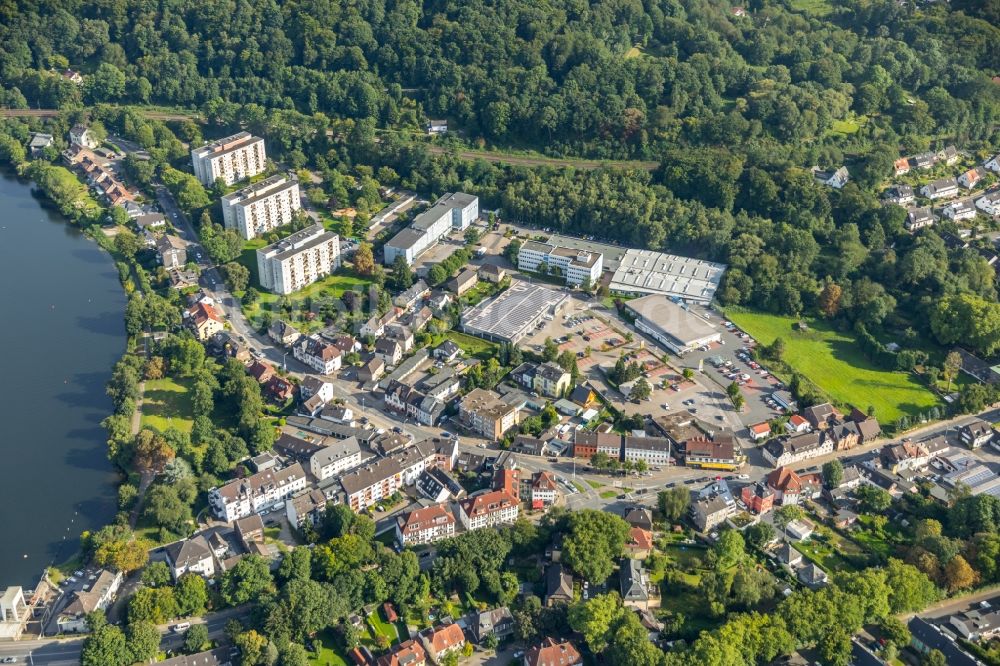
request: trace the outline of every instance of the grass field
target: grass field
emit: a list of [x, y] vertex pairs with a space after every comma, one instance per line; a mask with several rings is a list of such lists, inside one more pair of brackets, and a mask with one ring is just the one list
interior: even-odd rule
[[319, 650], [314, 653], [309, 653], [308, 659], [309, 663], [319, 666], [348, 666], [348, 662], [346, 658], [338, 648], [338, 640], [332, 629], [324, 629], [314, 638], [314, 643]]
[[784, 361], [793, 369], [809, 380], [841, 407], [852, 405], [863, 411], [873, 405], [878, 420], [885, 424], [891, 424], [903, 415], [915, 416], [938, 404], [938, 399], [912, 374], [882, 370], [874, 366], [862, 353], [852, 336], [834, 330], [822, 321], [808, 321], [810, 331], [800, 332], [793, 329], [798, 319], [764, 313], [748, 312], [731, 312], [726, 316], [762, 344], [769, 344], [780, 335], [785, 341]]
[[[358, 276], [342, 274], [334, 274], [326, 277], [296, 292], [287, 296], [287, 300], [299, 315], [304, 315], [306, 309], [312, 299], [323, 298], [340, 299], [347, 290], [367, 289], [371, 281]], [[251, 306], [243, 306], [243, 313], [252, 322], [264, 312], [274, 310], [277, 303], [281, 296], [268, 292], [261, 291], [258, 301]], [[308, 332], [309, 326], [293, 317], [293, 323], [301, 330]], [[260, 284], [256, 279], [256, 267], [252, 272], [251, 284]], [[318, 326], [323, 322], [317, 321], [315, 325]]]
[[444, 337], [452, 341], [460, 347], [467, 356], [474, 357], [484, 360], [495, 357], [500, 346], [486, 340], [455, 331], [448, 331]]
[[819, 17], [828, 15], [833, 11], [833, 7], [828, 0], [792, 0], [791, 4], [793, 9], [799, 11]]
[[186, 379], [165, 378], [145, 382], [145, 390], [143, 395], [141, 424], [162, 432], [172, 427], [189, 433], [193, 425], [192, 407], [192, 399], [189, 392], [191, 381]]
[[385, 621], [381, 616], [379, 610], [370, 615], [367, 619], [369, 626], [374, 637], [383, 636], [391, 643], [396, 643], [399, 639], [398, 631], [396, 626]]

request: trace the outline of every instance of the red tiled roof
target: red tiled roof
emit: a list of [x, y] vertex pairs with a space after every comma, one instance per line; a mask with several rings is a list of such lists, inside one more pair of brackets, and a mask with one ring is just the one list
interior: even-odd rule
[[454, 518], [450, 511], [443, 505], [435, 505], [425, 508], [417, 509], [411, 512], [404, 518], [400, 518], [400, 528], [403, 533], [419, 532], [433, 525], [437, 524], [454, 523]]
[[772, 488], [785, 492], [796, 492], [800, 491], [803, 484], [802, 480], [796, 472], [790, 468], [786, 467], [780, 467], [769, 473], [766, 478], [767, 485]]
[[581, 657], [579, 652], [572, 643], [568, 641], [558, 642], [551, 638], [546, 638], [540, 646], [533, 647], [525, 654], [525, 663], [529, 666], [570, 666], [581, 663]]
[[651, 550], [653, 546], [652, 535], [649, 531], [638, 527], [631, 527], [629, 534], [629, 547], [634, 549], [643, 550]]
[[762, 422], [749, 426], [750, 432], [761, 434], [770, 432], [770, 425], [766, 422]]
[[463, 630], [455, 623], [451, 624], [439, 626], [427, 632], [427, 637], [428, 641], [434, 653], [440, 653], [458, 646], [464, 645], [465, 639]]
[[495, 491], [464, 500], [461, 505], [466, 514], [471, 518], [487, 515], [494, 512], [509, 508], [518, 504], [517, 498], [505, 491]]

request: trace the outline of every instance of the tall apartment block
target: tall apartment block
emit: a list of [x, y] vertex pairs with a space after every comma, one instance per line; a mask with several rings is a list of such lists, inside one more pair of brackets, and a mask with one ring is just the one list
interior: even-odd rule
[[291, 222], [295, 212], [301, 208], [299, 186], [297, 181], [288, 179], [282, 175], [276, 175], [222, 197], [221, 202], [225, 228], [236, 229], [243, 238], [248, 240]]
[[410, 226], [397, 233], [384, 247], [384, 263], [391, 266], [397, 256], [402, 256], [409, 265], [424, 251], [435, 244], [445, 235], [454, 229], [463, 230], [479, 217], [478, 197], [463, 193], [445, 193], [431, 208], [417, 216]]
[[321, 224], [314, 224], [279, 241], [256, 251], [258, 270], [261, 286], [277, 294], [288, 294], [298, 290], [333, 272], [340, 266], [339, 235], [326, 231]]
[[220, 177], [227, 186], [263, 172], [266, 167], [266, 154], [264, 140], [244, 131], [216, 141], [191, 151], [194, 174], [203, 185], [210, 186]]

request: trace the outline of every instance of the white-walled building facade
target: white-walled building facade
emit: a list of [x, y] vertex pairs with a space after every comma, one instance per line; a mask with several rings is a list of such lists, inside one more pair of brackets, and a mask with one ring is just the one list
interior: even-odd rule
[[569, 286], [578, 286], [585, 282], [590, 285], [596, 285], [603, 271], [603, 257], [602, 253], [573, 249], [536, 241], [527, 241], [521, 247], [518, 254], [518, 268], [525, 271], [544, 272], [552, 273], [556, 268]]
[[340, 265], [340, 240], [337, 233], [326, 231], [322, 225], [317, 223], [294, 233], [279, 241], [256, 251], [259, 279], [262, 287], [278, 294], [290, 294], [311, 284], [337, 270]]
[[402, 256], [407, 264], [411, 264], [420, 254], [433, 245], [452, 230], [464, 230], [479, 216], [478, 197], [463, 193], [445, 193], [431, 208], [417, 216], [411, 225], [401, 231], [384, 245], [384, 264], [391, 265], [398, 256]]
[[279, 227], [291, 223], [295, 212], [301, 209], [301, 202], [298, 182], [281, 175], [276, 175], [226, 195], [220, 199], [225, 227], [236, 230], [246, 241]]
[[220, 177], [227, 186], [264, 172], [266, 166], [266, 154], [264, 140], [244, 131], [216, 141], [191, 151], [194, 174], [206, 187], [212, 185]]

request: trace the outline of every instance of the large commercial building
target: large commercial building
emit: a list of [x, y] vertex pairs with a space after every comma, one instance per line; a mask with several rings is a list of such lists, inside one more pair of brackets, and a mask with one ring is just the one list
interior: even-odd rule
[[648, 294], [658, 294], [676, 297], [703, 304], [709, 303], [718, 287], [726, 265], [646, 250], [628, 249], [621, 258], [610, 283], [611, 291], [622, 294], [640, 296]]
[[462, 316], [461, 325], [464, 332], [495, 341], [515, 343], [525, 337], [545, 317], [553, 318], [567, 302], [568, 294], [539, 285], [516, 280], [509, 289], [465, 312]]
[[244, 131], [216, 141], [191, 151], [194, 174], [199, 181], [208, 186], [212, 185], [220, 177], [227, 186], [263, 172], [266, 167], [266, 154], [264, 140]]
[[326, 231], [322, 225], [317, 223], [294, 233], [279, 241], [256, 251], [259, 279], [262, 287], [278, 294], [288, 294], [303, 288], [336, 270], [340, 265], [340, 251], [339, 236], [335, 233]]
[[548, 273], [557, 273], [563, 276], [567, 285], [578, 286], [586, 282], [589, 285], [596, 285], [603, 271], [603, 257], [601, 253], [578, 249], [573, 249], [552, 244], [535, 241], [527, 241], [521, 247], [518, 254], [518, 270]]
[[391, 265], [398, 256], [402, 256], [408, 264], [412, 264], [418, 256], [452, 230], [464, 230], [479, 216], [478, 197], [463, 193], [445, 193], [431, 208], [417, 216], [411, 225], [394, 236], [384, 247], [384, 264]]
[[625, 307], [636, 317], [635, 325], [638, 330], [653, 338], [668, 349], [678, 354], [682, 354], [708, 344], [721, 340], [721, 333], [706, 320], [662, 295], [651, 295], [628, 301]]
[[293, 221], [293, 214], [301, 208], [299, 186], [297, 181], [289, 179], [282, 175], [275, 175], [222, 197], [221, 203], [225, 228], [236, 229], [244, 239], [249, 240]]

